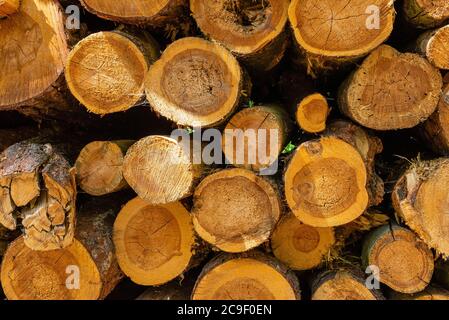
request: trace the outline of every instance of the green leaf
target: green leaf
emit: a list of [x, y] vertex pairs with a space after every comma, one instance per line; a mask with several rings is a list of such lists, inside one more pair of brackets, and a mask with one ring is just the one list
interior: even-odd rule
[[253, 100], [249, 100], [248, 105], [248, 106], [246, 107], [251, 108], [255, 106], [255, 102]]
[[295, 145], [290, 141], [287, 145], [282, 152], [282, 154], [288, 154], [292, 152], [296, 149], [296, 145]]

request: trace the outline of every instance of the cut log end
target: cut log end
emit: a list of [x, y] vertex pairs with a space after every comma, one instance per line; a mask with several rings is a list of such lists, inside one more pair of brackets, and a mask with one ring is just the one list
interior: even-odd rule
[[403, 9], [406, 20], [413, 25], [418, 28], [427, 29], [437, 27], [444, 24], [445, 22], [449, 20], [449, 3], [445, 0], [436, 0], [432, 1], [422, 0], [405, 0], [403, 3]]
[[364, 61], [362, 65], [341, 87], [339, 97], [339, 105], [342, 112], [353, 120], [366, 127], [378, 130], [390, 130], [414, 127], [428, 118], [436, 109], [443, 84], [440, 72], [425, 59], [415, 54], [406, 53], [402, 54], [390, 46], [384, 45], [376, 50]]
[[141, 198], [153, 204], [163, 204], [180, 200], [191, 195], [195, 184], [197, 180], [201, 175], [201, 165], [192, 164], [190, 152], [184, 146], [173, 139], [161, 136], [149, 136], [139, 141], [130, 148], [127, 153], [123, 165], [123, 173], [125, 178], [128, 183]]
[[90, 195], [99, 196], [119, 191], [129, 186], [124, 179], [122, 168], [125, 154], [128, 148], [133, 142], [129, 140], [123, 140], [121, 141], [99, 141], [93, 142], [85, 146], [78, 157], [75, 164], [78, 186]]
[[366, 188], [367, 170], [362, 158], [356, 149], [342, 140], [332, 137], [326, 137], [319, 140], [306, 142], [297, 149], [287, 167], [284, 177], [286, 200], [291, 210], [303, 223], [317, 227], [326, 227], [342, 225], [355, 220], [364, 212], [368, 205], [368, 193]]
[[418, 38], [417, 43], [418, 50], [421, 54], [425, 55], [428, 60], [436, 67], [440, 69], [449, 70], [449, 49], [446, 44], [449, 43], [449, 26], [446, 26], [439, 29], [432, 31], [427, 32], [422, 35]]
[[114, 225], [114, 242], [118, 261], [121, 268], [128, 277], [134, 282], [141, 285], [159, 285], [164, 284], [177, 277], [187, 270], [194, 254], [194, 233], [189, 212], [181, 203], [177, 202], [159, 206], [151, 205], [139, 198], [135, 198], [126, 204], [120, 212]]
[[295, 116], [296, 116], [296, 120], [300, 128], [306, 132], [311, 133], [318, 133], [324, 131], [326, 128], [326, 124], [327, 118], [330, 112], [330, 109], [326, 98], [320, 94], [313, 94], [306, 97], [299, 103]]
[[19, 10], [20, 4], [20, 0], [0, 0], [0, 18], [5, 17], [7, 17], [15, 13]]
[[282, 218], [276, 227], [271, 240], [271, 246], [274, 256], [293, 270], [310, 270], [320, 265], [325, 258], [336, 241], [333, 228], [317, 228], [303, 224], [293, 215], [289, 215]]
[[281, 206], [278, 194], [268, 181], [247, 170], [241, 169], [228, 169], [213, 174], [205, 178], [196, 189], [194, 195], [194, 206], [192, 210], [194, 227], [198, 234], [206, 241], [226, 252], [242, 252], [253, 248], [268, 240], [280, 216]]
[[165, 50], [161, 58], [150, 69], [146, 83], [146, 94], [151, 106], [156, 112], [180, 125], [195, 127], [216, 125], [226, 120], [237, 106], [243, 93], [249, 97], [250, 92], [243, 92], [244, 90], [248, 91], [245, 76], [236, 59], [225, 49], [221, 46], [199, 38], [184, 38], [173, 43]]
[[385, 284], [396, 291], [404, 293], [414, 293], [422, 291], [430, 282], [434, 268], [434, 260], [432, 252], [424, 243], [420, 241], [412, 231], [395, 225], [385, 225], [373, 231], [368, 236], [364, 244], [362, 255], [362, 259], [365, 266], [377, 266], [379, 269], [379, 274], [375, 275], [379, 281]]

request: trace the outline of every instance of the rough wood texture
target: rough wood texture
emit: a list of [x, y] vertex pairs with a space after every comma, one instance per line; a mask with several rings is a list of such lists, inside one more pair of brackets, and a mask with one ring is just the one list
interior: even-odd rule
[[405, 17], [407, 21], [416, 27], [426, 29], [437, 27], [446, 23], [449, 19], [449, 3], [445, 0], [404, 0], [403, 5], [403, 12]]
[[449, 25], [438, 29], [429, 31], [422, 34], [417, 40], [415, 46], [415, 50], [419, 53], [426, 57], [436, 68], [447, 70], [449, 69]]

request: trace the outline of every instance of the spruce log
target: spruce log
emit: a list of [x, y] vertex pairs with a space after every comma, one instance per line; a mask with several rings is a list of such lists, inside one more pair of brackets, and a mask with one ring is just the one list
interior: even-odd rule
[[148, 74], [145, 87], [147, 98], [154, 111], [181, 126], [201, 127], [217, 125], [225, 121], [234, 111], [242, 100], [250, 96], [250, 82], [237, 61], [226, 49], [219, 45], [202, 39], [189, 37], [178, 40], [169, 45], [162, 55], [161, 59], [152, 65]]
[[326, 128], [326, 122], [330, 112], [330, 108], [328, 104], [327, 99], [322, 95], [318, 93], [313, 94], [309, 95], [302, 99], [298, 105], [295, 113], [295, 117], [298, 124], [300, 128], [306, 132], [311, 133], [318, 133], [324, 131]]
[[407, 21], [416, 27], [425, 29], [434, 28], [442, 25], [446, 23], [449, 19], [449, 3], [445, 0], [404, 0], [403, 5], [403, 9], [404, 15]]
[[100, 196], [119, 191], [129, 187], [123, 176], [123, 170], [122, 168], [125, 155], [127, 150], [134, 142], [133, 140], [118, 140], [116, 141], [96, 141], [88, 144], [82, 149], [75, 163], [77, 183], [81, 189], [91, 195]]
[[139, 36], [121, 31], [113, 32], [101, 32], [90, 35], [78, 43], [70, 53], [67, 59], [65, 77], [71, 93], [91, 112], [102, 115], [127, 110], [143, 99], [145, 77], [150, 66], [159, 57], [159, 46], [148, 33], [142, 32]]
[[15, 13], [18, 11], [20, 4], [20, 0], [1, 0], [0, 3], [0, 18], [5, 17], [6, 17]]
[[181, 275], [191, 267], [196, 264], [201, 253], [200, 247], [195, 237], [190, 215], [186, 208], [179, 201], [163, 205], [152, 205], [137, 197], [126, 204], [120, 212], [114, 224], [114, 242], [119, 264], [124, 273], [134, 282], [141, 285], [151, 286], [162, 285]]
[[356, 122], [368, 128], [379, 130], [393, 130], [413, 127], [424, 121], [435, 111], [441, 94], [442, 85], [442, 78], [440, 72], [425, 59], [416, 54], [406, 53], [402, 54], [393, 48], [386, 45], [382, 45], [372, 53], [354, 73], [342, 84], [339, 94], [339, 107], [344, 114]]
[[268, 71], [274, 68], [283, 58], [288, 42], [288, 37], [285, 29], [288, 21], [289, 0], [237, 0], [204, 1], [200, 0], [190, 0], [190, 6], [193, 16], [202, 32], [211, 39], [225, 46], [234, 54], [252, 71]]
[[224, 154], [228, 162], [233, 165], [260, 172], [271, 167], [278, 158], [282, 151], [287, 141], [292, 125], [287, 112], [280, 105], [264, 105], [246, 108], [241, 111], [232, 117], [224, 129], [222, 140], [222, 146]]
[[445, 257], [449, 257], [449, 238], [447, 235], [449, 223], [446, 206], [448, 194], [447, 195], [446, 187], [449, 182], [449, 159], [441, 158], [430, 161], [422, 161], [418, 160], [411, 165], [399, 178], [394, 188], [392, 195], [393, 206], [401, 219], [431, 248], [435, 249], [437, 253]]
[[[393, 2], [388, 0], [362, 0], [355, 2], [340, 1], [302, 0], [292, 0], [289, 9], [289, 18], [293, 31], [295, 41], [309, 73], [313, 76], [317, 76], [323, 73], [327, 73], [353, 62], [369, 53], [384, 42], [391, 34], [395, 17]], [[369, 8], [378, 8], [379, 17], [375, 16], [375, 10], [370, 18]], [[375, 22], [379, 18], [379, 24], [368, 29], [369, 23]]]
[[416, 293], [425, 289], [431, 280], [434, 268], [434, 263], [433, 254], [424, 242], [420, 241], [412, 231], [395, 225], [386, 225], [372, 231], [366, 238], [363, 245], [362, 256], [362, 260], [364, 267], [375, 266], [379, 268], [379, 274], [374, 273], [376, 279], [398, 292], [405, 293]]
[[267, 241], [280, 217], [281, 211], [281, 202], [277, 191], [268, 180], [258, 176], [253, 172], [243, 169], [226, 169], [210, 175], [201, 181], [194, 194], [194, 205], [192, 210], [194, 227], [199, 236], [212, 245], [223, 251], [230, 252], [244, 252], [256, 247], [262, 243]]
[[415, 46], [415, 50], [419, 53], [426, 57], [435, 67], [440, 69], [449, 70], [449, 25], [440, 28], [435, 30], [428, 31], [422, 34], [417, 40]]
[[301, 295], [298, 281], [294, 273], [289, 270], [275, 259], [257, 252], [250, 252], [236, 255], [223, 254], [216, 257], [205, 266], [197, 281], [192, 294], [192, 300], [299, 300]]

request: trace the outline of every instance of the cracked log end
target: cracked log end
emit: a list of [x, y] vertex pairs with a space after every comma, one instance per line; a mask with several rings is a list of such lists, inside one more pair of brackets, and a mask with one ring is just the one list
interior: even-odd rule
[[330, 112], [330, 108], [326, 98], [320, 94], [313, 94], [304, 98], [298, 105], [296, 111], [296, 120], [300, 128], [306, 132], [311, 133], [318, 133], [324, 131], [326, 128], [326, 124], [327, 118]]
[[76, 188], [74, 171], [64, 157], [55, 151], [50, 144], [45, 145], [26, 142], [21, 142], [10, 147], [2, 153], [0, 165], [0, 184], [1, 188], [0, 201], [0, 223], [11, 230], [16, 229], [18, 215], [22, 218], [22, 224], [24, 228], [24, 241], [26, 245], [35, 250], [52, 250], [66, 247], [72, 243], [74, 232]]
[[199, 185], [194, 193], [193, 222], [196, 231], [204, 240], [225, 252], [241, 252], [249, 250], [268, 240], [280, 216], [281, 210], [281, 204], [278, 193], [268, 181], [252, 172], [244, 169], [226, 169], [213, 174], [205, 178]]
[[403, 9], [404, 15], [407, 21], [416, 27], [426, 29], [437, 27], [443, 24], [449, 20], [449, 2], [446, 0], [404, 0], [403, 5]]
[[226, 0], [214, 1], [190, 0], [190, 7], [193, 15], [200, 29], [210, 38], [222, 44], [239, 57], [251, 69], [268, 71], [277, 65], [283, 57], [286, 48], [287, 40], [285, 29], [287, 23], [289, 1], [285, 0]]
[[162, 136], [150, 136], [140, 140], [128, 149], [123, 165], [123, 173], [126, 180], [131, 187], [143, 200], [153, 204], [163, 204], [178, 201], [191, 195], [198, 179], [202, 176], [203, 166], [192, 162], [192, 158], [187, 148], [182, 144], [173, 139]]
[[158, 57], [158, 50], [156, 42], [149, 38], [144, 40], [117, 30], [116, 32], [101, 32], [93, 34], [80, 41], [70, 53], [67, 59], [65, 77], [71, 93], [91, 112], [102, 115], [127, 110], [137, 104], [142, 98], [144, 94], [144, 85], [145, 77], [150, 65]]
[[333, 228], [317, 228], [303, 224], [294, 215], [288, 215], [281, 219], [273, 233], [271, 240], [271, 246], [274, 256], [293, 270], [309, 270], [319, 266], [328, 255], [332, 247], [336, 242]]
[[378, 130], [389, 130], [409, 128], [413, 127], [424, 121], [435, 111], [440, 97], [443, 84], [441, 73], [425, 59], [416, 54], [407, 53], [403, 54], [391, 47], [383, 44], [369, 56], [363, 63], [361, 67], [357, 70], [345, 81], [340, 89], [339, 98], [339, 107], [344, 114], [365, 127]]
[[0, 18], [5, 17], [7, 17], [15, 13], [19, 10], [20, 2], [20, 0], [0, 0]]
[[448, 207], [447, 186], [449, 182], [449, 160], [442, 158], [431, 161], [418, 161], [412, 165], [398, 180], [393, 190], [392, 199], [395, 210], [408, 226], [419, 235], [422, 240], [430, 247], [434, 249], [445, 257], [449, 257], [449, 214]]
[[91, 195], [98, 196], [104, 195], [122, 190], [129, 187], [123, 176], [123, 172], [122, 168], [125, 155], [130, 145], [135, 142], [131, 140], [119, 140], [117, 141], [97, 141], [90, 143], [83, 148], [78, 157], [75, 164], [77, 182], [81, 189]]
[[[310, 73], [315, 75], [327, 69], [332, 69], [344, 63], [353, 61], [368, 54], [386, 40], [392, 32], [395, 15], [393, 2], [389, 0], [335, 1], [325, 2], [318, 0], [292, 0], [289, 9], [289, 19], [294, 33], [294, 37]], [[378, 9], [379, 21], [379, 26], [368, 28], [369, 24], [374, 22], [373, 17], [376, 13]]]
[[248, 81], [238, 63], [231, 53], [221, 46], [199, 38], [183, 38], [172, 43], [163, 53], [161, 59], [153, 64], [148, 74], [145, 87], [147, 98], [151, 106], [156, 112], [180, 125], [194, 127], [216, 125], [226, 120], [237, 107], [243, 95], [250, 96]]
[[419, 292], [426, 288], [431, 280], [434, 268], [434, 258], [431, 251], [424, 242], [420, 241], [412, 231], [395, 225], [385, 225], [371, 232], [364, 241], [362, 253], [362, 260], [365, 267], [371, 266], [375, 266], [379, 268], [379, 274], [373, 273], [374, 276], [381, 282], [398, 292], [405, 293], [414, 293]]
[[354, 272], [351, 270], [342, 269], [337, 271], [325, 271], [318, 275], [312, 284], [312, 300], [382, 300], [384, 299], [382, 295], [379, 291], [368, 289], [365, 284], [365, 280], [359, 272]]
[[124, 273], [134, 282], [141, 285], [152, 286], [165, 284], [184, 273], [188, 268], [195, 253], [195, 238], [190, 215], [186, 208], [179, 202], [162, 205], [152, 205], [139, 198], [135, 198], [126, 204], [120, 212], [114, 224], [114, 244], [119, 264]]
[[217, 257], [207, 264], [204, 268], [197, 281], [192, 294], [192, 300], [300, 300], [300, 290], [298, 281], [294, 274], [276, 260], [270, 257], [254, 252], [246, 254], [234, 255], [223, 254]]
[[258, 106], [244, 109], [232, 117], [226, 126], [223, 134], [222, 143], [223, 152], [227, 159], [232, 165], [256, 171], [261, 171], [268, 168], [277, 160], [283, 149], [286, 142], [291, 127], [289, 117], [281, 106], [273, 105], [268, 105], [264, 106]]
[[361, 216], [368, 206], [369, 198], [366, 186], [367, 180], [367, 168], [358, 150], [349, 144], [338, 138], [332, 137], [325, 137], [318, 140], [310, 141], [303, 144], [298, 147], [287, 166], [284, 176], [285, 194], [288, 205], [297, 218], [306, 224], [317, 227], [327, 227], [343, 225], [352, 221]]

